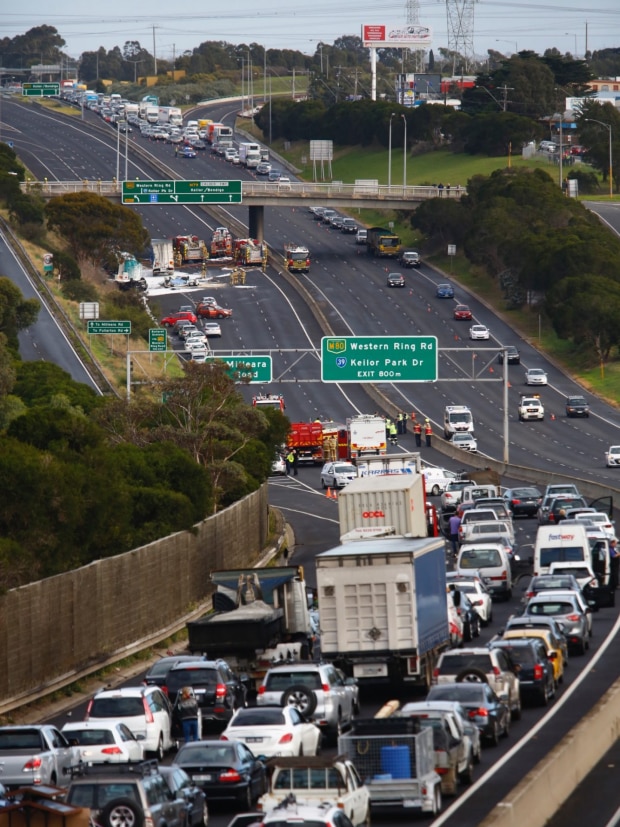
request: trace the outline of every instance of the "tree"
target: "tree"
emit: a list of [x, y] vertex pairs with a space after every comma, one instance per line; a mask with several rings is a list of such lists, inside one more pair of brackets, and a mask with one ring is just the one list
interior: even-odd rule
[[20, 291], [9, 278], [0, 276], [0, 332], [4, 334], [10, 347], [18, 349], [17, 333], [28, 327], [36, 321], [41, 306], [37, 299], [24, 299]]
[[77, 262], [90, 261], [95, 263], [105, 258], [110, 249], [116, 247], [141, 256], [149, 240], [149, 234], [144, 228], [139, 214], [129, 208], [114, 204], [105, 198], [93, 193], [77, 192], [51, 199], [46, 206], [46, 214], [49, 227], [59, 232], [67, 241]]

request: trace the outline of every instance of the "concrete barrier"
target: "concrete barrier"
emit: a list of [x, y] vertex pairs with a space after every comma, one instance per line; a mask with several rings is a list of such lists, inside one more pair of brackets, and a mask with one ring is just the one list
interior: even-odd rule
[[620, 680], [618, 680], [603, 697], [599, 703], [563, 739], [550, 753], [535, 766], [504, 800], [500, 802], [478, 827], [543, 827], [559, 809], [620, 736]]

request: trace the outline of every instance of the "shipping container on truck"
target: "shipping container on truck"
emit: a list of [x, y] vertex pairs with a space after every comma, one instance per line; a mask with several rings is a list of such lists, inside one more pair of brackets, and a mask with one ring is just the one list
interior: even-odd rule
[[444, 544], [441, 538], [411, 539], [400, 537], [352, 541], [316, 555], [316, 572], [319, 609], [321, 621], [321, 656], [361, 682], [410, 683], [429, 687], [438, 657], [449, 645], [450, 637], [447, 608], [446, 573]]
[[340, 531], [341, 540], [354, 537], [389, 536], [401, 536], [413, 538], [428, 537], [424, 477], [420, 474], [390, 474], [383, 476], [363, 476], [351, 481], [339, 494], [338, 503]]

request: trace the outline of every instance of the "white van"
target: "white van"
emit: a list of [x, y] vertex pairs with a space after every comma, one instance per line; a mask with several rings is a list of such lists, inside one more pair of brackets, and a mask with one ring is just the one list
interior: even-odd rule
[[512, 574], [510, 561], [507, 551], [501, 543], [491, 542], [486, 543], [481, 540], [474, 543], [466, 543], [460, 547], [456, 565], [457, 574], [463, 577], [477, 575], [482, 579], [492, 596], [509, 600], [512, 595]]
[[585, 525], [581, 526], [577, 524], [564, 525], [562, 521], [559, 525], [540, 525], [537, 532], [534, 550], [534, 576], [549, 573], [549, 565], [554, 562], [581, 562], [591, 566], [590, 544]]
[[463, 489], [463, 501], [475, 500], [482, 498], [491, 498], [498, 497], [499, 494], [497, 486], [490, 484], [475, 484], [473, 483]]

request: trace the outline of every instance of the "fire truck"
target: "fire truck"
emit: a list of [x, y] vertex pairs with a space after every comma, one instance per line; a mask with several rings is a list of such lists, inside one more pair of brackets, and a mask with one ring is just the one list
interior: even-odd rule
[[210, 253], [212, 258], [225, 257], [232, 257], [233, 247], [233, 240], [232, 235], [229, 229], [225, 227], [217, 227], [213, 233]]
[[284, 412], [286, 406], [285, 405], [284, 396], [277, 394], [268, 394], [262, 395], [253, 396], [252, 406], [265, 408], [265, 407], [277, 409]]
[[194, 235], [182, 235], [173, 238], [173, 246], [178, 264], [201, 262], [209, 258], [209, 253], [205, 243], [203, 240]]
[[250, 266], [260, 266], [265, 267], [267, 264], [267, 244], [256, 239], [243, 238], [245, 239], [236, 239], [234, 243], [233, 256], [235, 262], [241, 265]]
[[287, 448], [296, 448], [299, 462], [305, 462], [318, 465], [324, 462], [348, 458], [348, 442], [346, 426], [332, 421], [326, 422], [317, 421], [311, 422], [300, 422], [292, 423], [287, 441]]
[[284, 255], [286, 268], [291, 272], [308, 272], [310, 268], [310, 257], [309, 250], [303, 246], [295, 244], [286, 244], [284, 247]]
[[347, 419], [347, 425], [349, 444], [349, 459], [354, 460], [365, 455], [383, 455], [387, 453], [385, 420], [379, 415], [360, 415]]

